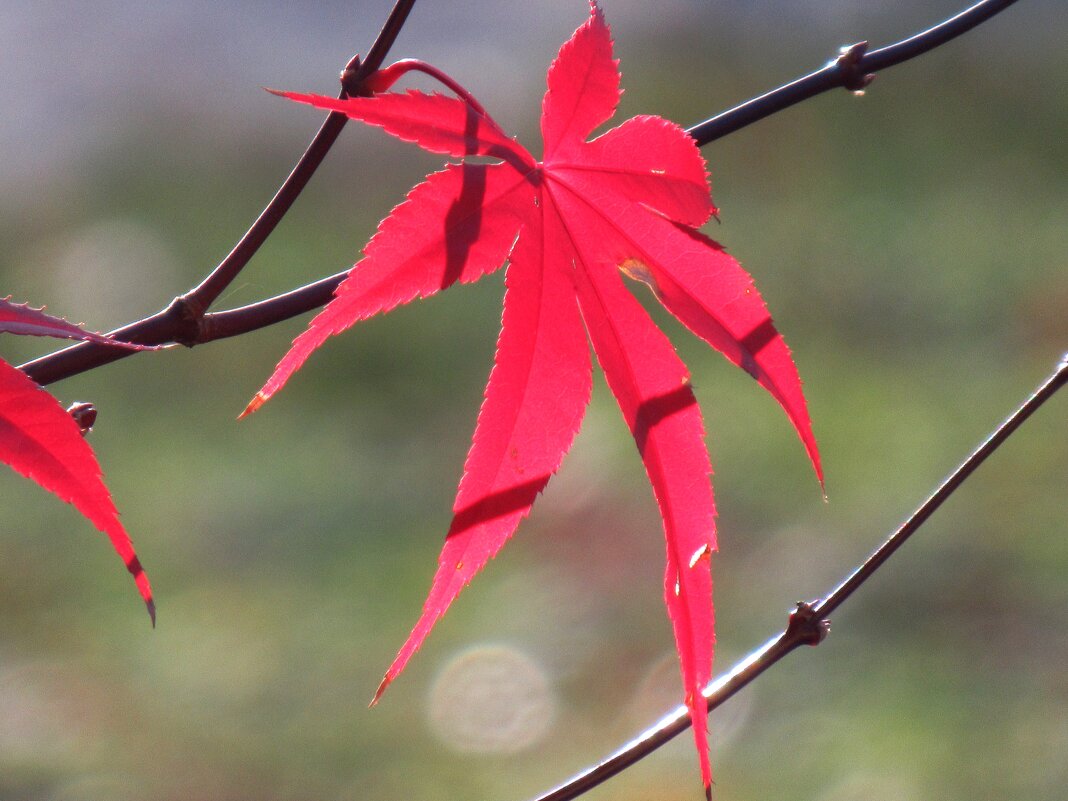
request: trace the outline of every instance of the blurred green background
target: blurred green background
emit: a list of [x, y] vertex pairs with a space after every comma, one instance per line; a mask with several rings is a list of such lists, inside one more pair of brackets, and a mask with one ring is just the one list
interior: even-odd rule
[[[160, 626], [152, 632], [129, 579], [103, 538], [66, 505], [5, 469], [0, 479], [0, 799], [25, 801], [517, 799], [536, 795], [604, 755], [678, 703], [680, 685], [660, 590], [663, 538], [654, 502], [628, 431], [602, 381], [573, 452], [513, 541], [463, 595], [377, 709], [366, 704], [418, 612], [432, 574], [495, 345], [502, 291], [501, 274], [368, 322], [326, 346], [274, 402], [241, 425], [233, 421], [306, 319], [197, 349], [143, 355], [52, 386], [64, 403], [89, 399], [101, 410], [91, 441], [157, 592]], [[1028, 0], [950, 46], [882, 74], [865, 96], [826, 94], [705, 148], [723, 223], [709, 228], [752, 272], [799, 363], [823, 455], [830, 501], [825, 504], [790, 426], [770, 397], [663, 314], [657, 314], [693, 373], [716, 473], [721, 551], [715, 562], [720, 670], [780, 629], [793, 602], [820, 596], [862, 559], [1068, 350], [1066, 19], [1060, 2]], [[103, 330], [152, 312], [197, 282], [248, 226], [318, 125], [319, 116], [261, 93], [259, 85], [332, 92], [337, 69], [372, 39], [390, 3], [113, 2], [9, 4], [0, 18], [0, 96], [7, 110], [0, 139], [0, 291]], [[792, 656], [711, 718], [717, 799], [1061, 799], [1068, 782], [1068, 398], [1057, 398], [1017, 435], [835, 619], [828, 642]], [[605, 0], [627, 87], [619, 117], [655, 112], [687, 125], [820, 65], [843, 43], [893, 41], [959, 11], [961, 2], [725, 2]], [[348, 266], [383, 215], [439, 160], [353, 123], [293, 212], [224, 298], [224, 307], [251, 302]], [[418, 3], [393, 55], [429, 59], [465, 84], [510, 131], [534, 146], [546, 63], [586, 13], [583, 2], [423, 3]], [[700, 783], [691, 739], [686, 735], [588, 797], [592, 799], [696, 799]], [[2, 356], [17, 363], [52, 346], [5, 336]]]

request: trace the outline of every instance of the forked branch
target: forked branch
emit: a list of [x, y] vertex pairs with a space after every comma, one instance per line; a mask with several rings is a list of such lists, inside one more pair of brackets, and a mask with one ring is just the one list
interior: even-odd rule
[[[333, 275], [275, 297], [232, 310], [208, 313], [209, 307], [241, 271], [294, 202], [340, 133], [347, 119], [337, 112], [330, 114], [303, 157], [267, 207], [230, 254], [199, 285], [156, 314], [111, 332], [117, 339], [144, 344], [179, 343], [190, 347], [223, 338], [241, 335], [289, 319], [325, 305], [348, 271]], [[722, 113], [687, 130], [701, 146], [820, 93], [839, 87], [858, 90], [878, 71], [902, 63], [956, 38], [1013, 4], [1017, 0], [982, 0], [954, 17], [898, 43], [867, 53], [865, 44], [852, 46], [823, 68]], [[20, 366], [38, 384], [45, 385], [132, 355], [132, 351], [91, 343], [79, 343]], [[415, 0], [399, 0], [363, 63], [354, 58], [343, 76], [343, 93], [358, 93], [362, 79], [378, 69], [400, 30]]]
[[[112, 336], [122, 341], [153, 345], [177, 343], [192, 347], [215, 338], [210, 333], [210, 321], [205, 320], [207, 310], [236, 278], [282, 220], [326, 157], [348, 120], [344, 114], [330, 113], [289, 175], [250, 228], [218, 266], [198, 285], [155, 314], [115, 330]], [[60, 350], [23, 365], [21, 369], [41, 386], [122, 359], [132, 351], [108, 346], [92, 347], [90, 343], [84, 342]], [[396, 0], [395, 5], [364, 60], [354, 55], [341, 74], [341, 97], [360, 94], [364, 80], [379, 69], [402, 28], [416, 0]]]

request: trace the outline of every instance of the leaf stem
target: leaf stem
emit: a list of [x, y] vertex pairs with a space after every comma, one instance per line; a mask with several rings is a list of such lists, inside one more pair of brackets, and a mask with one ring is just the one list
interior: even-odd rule
[[[817, 645], [829, 630], [828, 615], [840, 606], [884, 564], [1001, 444], [1060, 389], [1068, 383], [1068, 352], [1048, 379], [963, 461], [925, 502], [861, 565], [822, 601], [798, 604], [786, 629], [749, 654], [726, 674], [709, 684], [704, 691], [710, 711], [718, 707], [802, 644]], [[609, 779], [657, 749], [690, 727], [689, 713], [685, 706], [679, 706], [645, 731], [594, 766], [583, 771], [562, 785], [538, 797], [533, 801], [571, 801]]]
[[469, 91], [443, 71], [432, 65], [417, 59], [409, 59], [400, 60], [369, 77], [365, 83], [366, 88], [375, 93], [386, 91], [408, 72], [419, 71], [432, 77], [448, 88], [467, 104], [478, 114], [483, 117], [487, 116], [485, 109]]

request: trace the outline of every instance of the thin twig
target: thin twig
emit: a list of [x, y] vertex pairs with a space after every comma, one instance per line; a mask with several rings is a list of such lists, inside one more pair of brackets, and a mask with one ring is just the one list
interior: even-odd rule
[[[844, 602], [887, 561], [890, 557], [1018, 427], [1068, 383], [1068, 353], [1066, 353], [1053, 374], [974, 451], [968, 456], [924, 503], [860, 566], [821, 602], [798, 604], [786, 629], [744, 658], [725, 675], [712, 682], [704, 691], [711, 712], [803, 643], [816, 646], [830, 628], [827, 616]], [[535, 801], [571, 801], [616, 775], [690, 728], [689, 712], [685, 706], [679, 706], [644, 732], [592, 767], [578, 774], [563, 785], [538, 797]]]
[[[246, 233], [225, 258], [200, 284], [185, 294], [174, 299], [166, 308], [151, 316], [125, 326], [112, 332], [116, 339], [144, 344], [160, 344], [175, 342], [191, 346], [206, 341], [202, 335], [202, 321], [206, 311], [236, 278], [273, 231], [297, 199], [328, 153], [348, 120], [346, 115], [336, 112], [329, 115], [285, 181]], [[84, 341], [20, 366], [28, 376], [42, 385], [124, 358], [134, 351]], [[398, 36], [415, 0], [396, 0], [394, 7], [364, 60], [354, 56], [341, 74], [342, 84], [341, 97], [359, 93], [362, 80], [378, 69]]]
[[324, 305], [331, 300], [337, 287], [347, 276], [349, 271], [345, 270], [284, 294], [239, 308], [212, 313], [205, 315], [203, 329], [203, 342], [240, 335], [281, 322]]
[[[203, 313], [236, 278], [286, 214], [323, 161], [349, 119], [346, 115], [340, 112], [331, 112], [283, 184], [247, 232], [223, 261], [199, 285], [184, 296], [183, 300]], [[339, 97], [343, 99], [353, 94], [359, 94], [364, 79], [378, 70], [399, 33], [415, 0], [398, 0], [370, 51], [366, 60], [362, 62], [358, 56], [353, 57], [341, 74], [342, 86]]]
[[688, 133], [702, 146], [821, 93], [838, 88], [858, 91], [871, 82], [877, 72], [910, 60], [963, 34], [1012, 5], [1017, 0], [982, 0], [959, 14], [933, 27], [899, 42], [867, 53], [867, 43], [863, 42], [844, 49], [840, 55], [821, 69], [721, 113], [688, 129]]
[[[237, 277], [286, 214], [324, 159], [348, 121], [348, 117], [340, 112], [331, 112], [291, 172], [273, 197], [246, 233], [216, 268], [196, 287], [183, 296], [184, 303], [206, 310]], [[357, 74], [365, 72], [356, 55], [342, 74], [350, 73], [354, 68]], [[350, 95], [344, 85], [338, 95], [342, 100]]]

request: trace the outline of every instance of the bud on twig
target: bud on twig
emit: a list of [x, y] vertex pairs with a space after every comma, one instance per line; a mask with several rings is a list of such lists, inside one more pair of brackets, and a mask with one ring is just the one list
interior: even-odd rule
[[873, 82], [876, 76], [872, 73], [865, 73], [861, 66], [861, 62], [867, 50], [868, 44], [866, 40], [850, 46], [841, 48], [840, 54], [834, 63], [837, 67], [842, 77], [842, 86], [857, 95], [863, 95], [865, 88]]
[[83, 436], [87, 435], [91, 430], [97, 418], [97, 410], [94, 404], [90, 402], [81, 402], [75, 401], [67, 410], [67, 412], [78, 426]]

